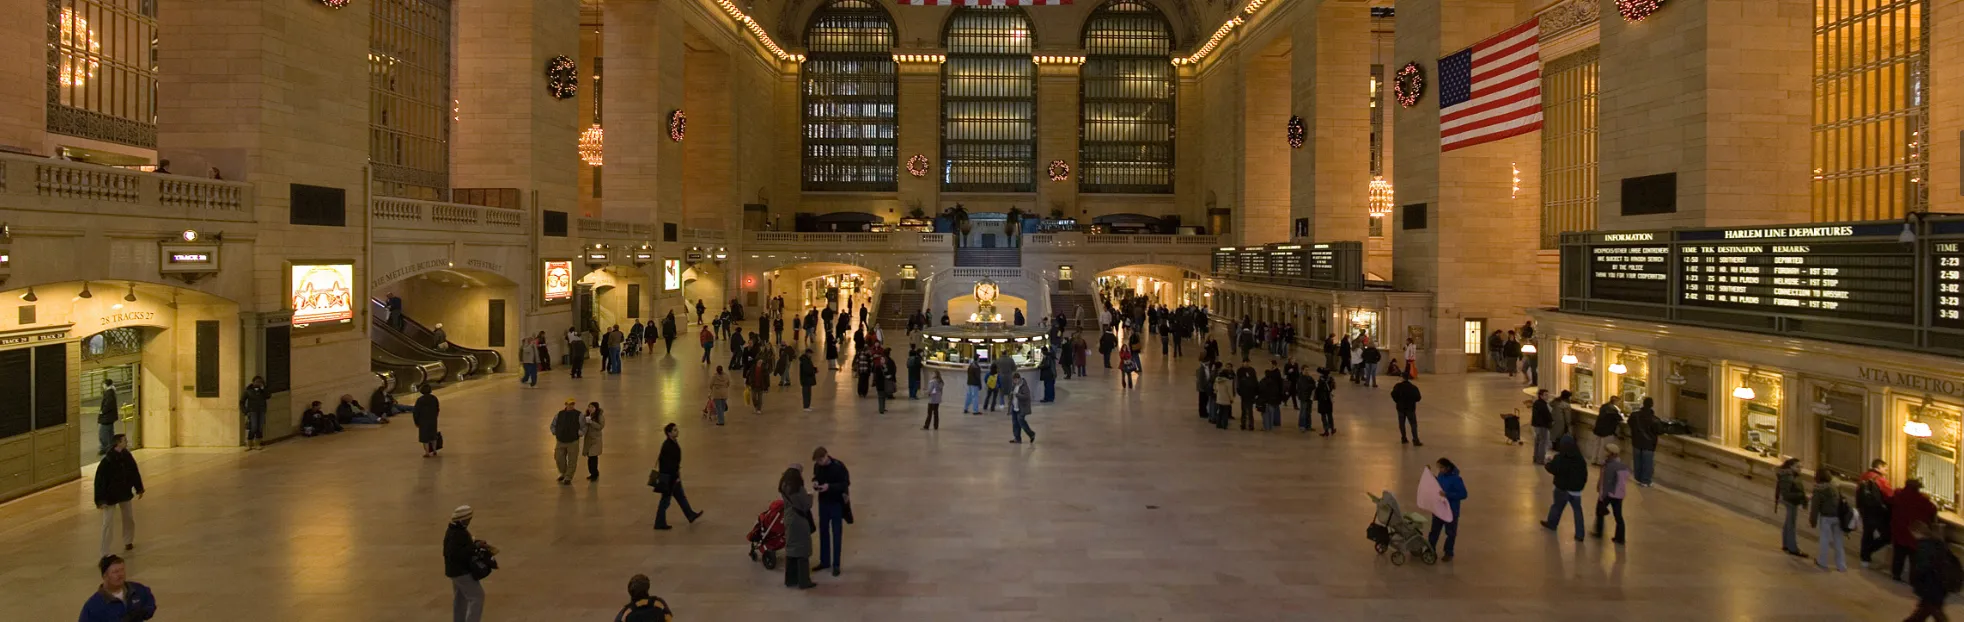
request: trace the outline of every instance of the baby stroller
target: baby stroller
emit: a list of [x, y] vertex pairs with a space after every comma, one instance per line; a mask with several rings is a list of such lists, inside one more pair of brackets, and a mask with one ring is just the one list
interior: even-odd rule
[[1377, 507], [1373, 521], [1367, 529], [1367, 538], [1374, 542], [1377, 554], [1383, 555], [1389, 549], [1391, 562], [1395, 565], [1403, 565], [1409, 555], [1415, 555], [1426, 564], [1436, 564], [1437, 554], [1426, 537], [1425, 528], [1430, 519], [1422, 512], [1403, 513], [1391, 491], [1383, 491], [1382, 496], [1366, 494]]
[[759, 515], [756, 523], [746, 538], [751, 543], [749, 555], [753, 561], [759, 560], [768, 571], [777, 567], [777, 552], [785, 547], [785, 533], [782, 517], [784, 504], [782, 500], [776, 500], [771, 503], [767, 510]]

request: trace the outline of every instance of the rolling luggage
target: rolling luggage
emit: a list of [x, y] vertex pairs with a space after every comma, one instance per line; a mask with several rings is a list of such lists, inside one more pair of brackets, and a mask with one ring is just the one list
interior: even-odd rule
[[1504, 433], [1505, 436], [1511, 444], [1522, 445], [1521, 424], [1521, 420], [1517, 411], [1510, 413], [1504, 413], [1500, 415], [1503, 421]]

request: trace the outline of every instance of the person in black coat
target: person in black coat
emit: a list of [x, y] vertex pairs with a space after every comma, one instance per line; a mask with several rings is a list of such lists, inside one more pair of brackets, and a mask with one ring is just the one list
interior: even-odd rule
[[1056, 362], [1050, 349], [1040, 350], [1039, 377], [1043, 384], [1043, 395], [1040, 401], [1044, 403], [1054, 402], [1054, 389], [1057, 376]]
[[811, 569], [815, 572], [830, 568], [834, 577], [839, 576], [842, 565], [843, 524], [852, 522], [849, 473], [844, 463], [831, 457], [823, 446], [814, 449], [813, 460], [813, 488], [818, 494], [818, 534], [820, 538], [819, 564]]
[[241, 410], [246, 420], [247, 450], [262, 449], [266, 415], [270, 395], [263, 377], [257, 375], [241, 393]]
[[418, 429], [418, 437], [425, 450], [424, 457], [434, 457], [441, 448], [441, 436], [438, 430], [438, 420], [440, 408], [439, 400], [433, 395], [431, 386], [426, 382], [418, 386], [420, 394], [413, 408], [412, 419]]
[[1253, 368], [1249, 365], [1244, 365], [1237, 370], [1236, 391], [1241, 399], [1241, 430], [1253, 430], [1256, 407], [1260, 400], [1260, 383]]
[[1534, 447], [1532, 458], [1534, 464], [1540, 465], [1545, 463], [1547, 453], [1553, 440], [1551, 436], [1551, 429], [1554, 419], [1554, 415], [1548, 400], [1548, 391], [1544, 389], [1538, 391], [1531, 407], [1532, 413], [1530, 423], [1534, 436]]
[[650, 595], [651, 583], [646, 575], [636, 574], [630, 580], [628, 586], [630, 601], [617, 615], [616, 622], [669, 622], [673, 620], [673, 613], [668, 603], [660, 597]]
[[97, 468], [94, 483], [94, 500], [96, 507], [103, 512], [101, 551], [103, 558], [111, 555], [110, 545], [113, 532], [112, 515], [121, 510], [124, 547], [125, 551], [134, 549], [135, 522], [131, 500], [141, 498], [145, 492], [139, 467], [130, 451], [126, 434], [117, 434], [112, 437], [110, 449], [103, 457]]
[[1292, 393], [1298, 410], [1299, 420], [1299, 432], [1307, 432], [1313, 430], [1314, 426], [1311, 417], [1311, 411], [1316, 401], [1316, 377], [1299, 369], [1295, 374], [1291, 386]]
[[1553, 475], [1553, 499], [1548, 518], [1540, 524], [1549, 531], [1555, 531], [1559, 525], [1564, 507], [1574, 507], [1574, 537], [1578, 542], [1584, 539], [1584, 520], [1581, 507], [1581, 492], [1586, 486], [1588, 475], [1588, 464], [1573, 436], [1564, 436], [1557, 440], [1557, 453], [1543, 468]]
[[679, 434], [676, 424], [670, 423], [663, 428], [666, 438], [662, 445], [658, 458], [657, 479], [657, 491], [661, 496], [659, 501], [654, 529], [667, 530], [673, 528], [666, 522], [666, 512], [673, 498], [679, 504], [686, 519], [691, 523], [695, 522], [705, 513], [693, 510], [686, 496], [679, 474], [682, 451], [677, 441]]
[[1328, 436], [1336, 433], [1333, 421], [1333, 398], [1334, 382], [1329, 368], [1318, 368], [1315, 393], [1318, 411], [1324, 427], [1320, 435]]
[[665, 349], [665, 353], [672, 353], [672, 346], [677, 334], [677, 327], [675, 317], [673, 311], [669, 311], [662, 321], [660, 328], [660, 335], [664, 342]]
[[443, 555], [445, 574], [453, 583], [453, 619], [459, 621], [480, 622], [485, 605], [485, 596], [481, 582], [496, 566], [495, 562], [480, 563], [480, 550], [495, 556], [496, 549], [484, 541], [474, 539], [468, 529], [475, 512], [469, 505], [462, 505], [454, 510], [443, 540]]
[[811, 411], [811, 397], [812, 387], [816, 384], [817, 370], [812, 359], [812, 350], [807, 348], [799, 358], [799, 382], [801, 387], [803, 403], [803, 411]]
[[1262, 431], [1270, 431], [1280, 425], [1280, 405], [1288, 399], [1289, 392], [1285, 381], [1280, 371], [1272, 367], [1266, 373], [1261, 382], [1260, 388], [1263, 414]]
[[1630, 431], [1631, 443], [1635, 450], [1634, 479], [1640, 486], [1651, 486], [1654, 473], [1655, 453], [1664, 428], [1662, 420], [1655, 414], [1653, 397], [1644, 397], [1640, 407], [1631, 414], [1627, 423]]
[[1418, 425], [1416, 419], [1416, 408], [1421, 399], [1420, 390], [1406, 376], [1392, 389], [1391, 396], [1396, 406], [1397, 415], [1401, 437], [1401, 443], [1407, 442], [1406, 435], [1406, 427], [1408, 420], [1410, 425], [1410, 443], [1415, 447], [1420, 447], [1424, 445], [1419, 439]]
[[907, 379], [910, 399], [918, 399], [918, 393], [921, 383], [920, 375], [924, 367], [924, 357], [918, 345], [910, 345], [907, 360]]

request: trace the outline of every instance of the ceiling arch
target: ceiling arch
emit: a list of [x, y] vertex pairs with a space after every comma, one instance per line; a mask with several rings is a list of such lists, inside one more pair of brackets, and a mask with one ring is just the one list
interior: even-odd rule
[[[870, 0], [878, 3], [892, 16], [898, 29], [899, 48], [941, 48], [943, 29], [955, 6], [905, 6], [894, 0]], [[1078, 48], [1083, 24], [1093, 10], [1102, 4], [1102, 0], [1075, 0], [1074, 4], [1027, 8], [1038, 41], [1052, 48]], [[752, 15], [768, 15], [777, 12], [770, 28], [791, 46], [804, 47], [804, 31], [812, 14], [830, 0], [754, 0]], [[1195, 0], [1138, 0], [1157, 7], [1171, 23], [1177, 49], [1189, 49], [1199, 41]]]

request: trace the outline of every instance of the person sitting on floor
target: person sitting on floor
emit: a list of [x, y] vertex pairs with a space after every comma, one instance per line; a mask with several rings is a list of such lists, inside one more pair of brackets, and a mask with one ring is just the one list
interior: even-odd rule
[[337, 432], [341, 429], [339, 423], [321, 411], [321, 401], [313, 401], [309, 407], [302, 413], [300, 434], [309, 437]]
[[343, 425], [356, 424], [385, 424], [387, 420], [370, 413], [349, 394], [343, 394], [340, 398], [335, 417], [338, 422]]
[[388, 418], [397, 414], [414, 412], [411, 407], [398, 403], [389, 390], [391, 384], [386, 381], [373, 392], [368, 403], [369, 413], [379, 419], [381, 423], [388, 423]]

